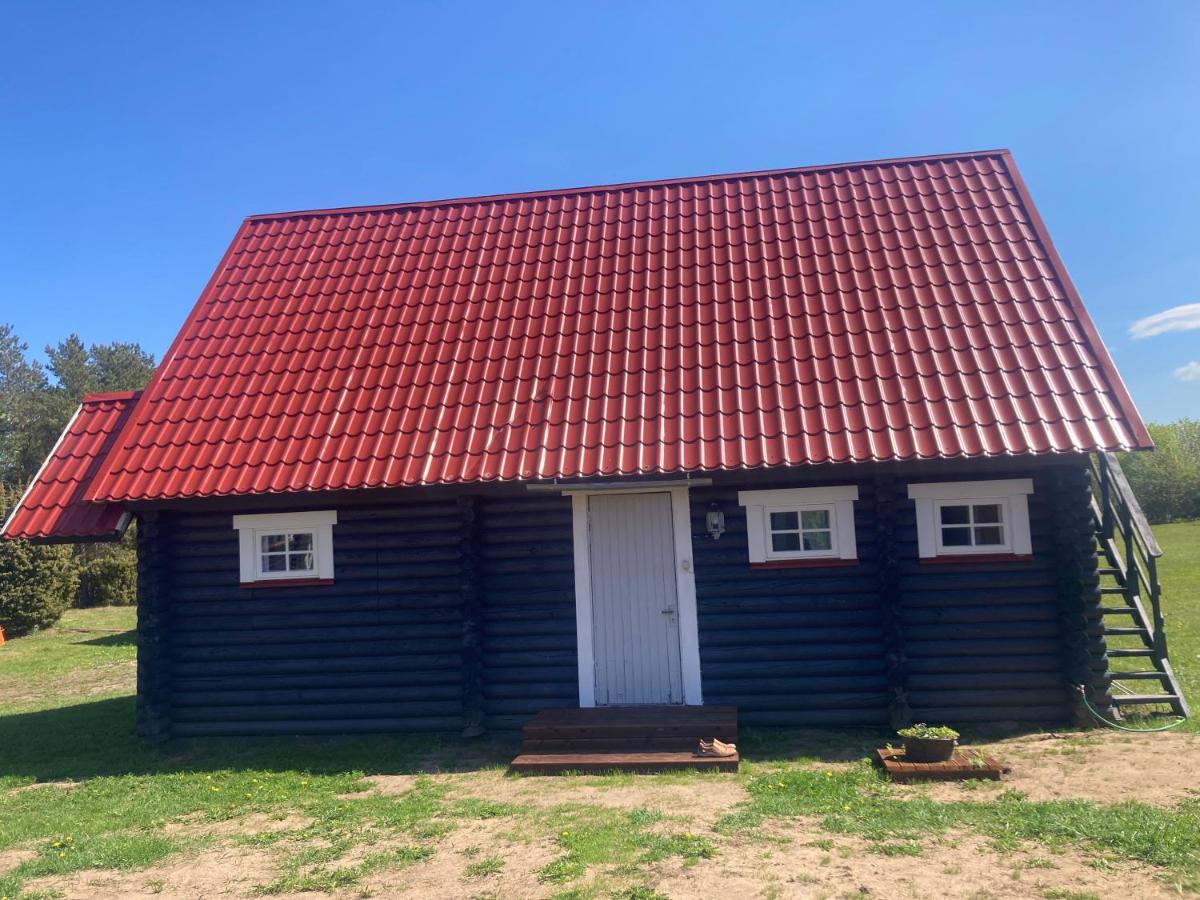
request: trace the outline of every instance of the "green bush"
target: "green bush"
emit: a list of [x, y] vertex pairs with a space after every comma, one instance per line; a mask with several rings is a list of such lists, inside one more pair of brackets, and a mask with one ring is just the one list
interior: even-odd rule
[[35, 545], [23, 540], [0, 540], [0, 624], [7, 636], [16, 637], [54, 624], [74, 601], [79, 583], [78, 569], [70, 547], [58, 545]]
[[85, 556], [82, 562], [79, 597], [81, 606], [131, 605], [136, 603], [136, 558], [132, 548], [116, 547], [90, 557]]
[[1166, 425], [1150, 424], [1148, 428], [1156, 445], [1156, 450], [1121, 454], [1120, 461], [1133, 491], [1150, 522], [1159, 523], [1200, 518], [1200, 420], [1183, 419]]

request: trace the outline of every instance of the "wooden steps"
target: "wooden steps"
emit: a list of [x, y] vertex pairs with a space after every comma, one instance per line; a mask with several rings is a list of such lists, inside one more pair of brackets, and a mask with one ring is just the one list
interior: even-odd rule
[[639, 706], [632, 707], [571, 708], [543, 710], [524, 725], [521, 753], [513, 759], [509, 770], [528, 774], [596, 773], [616, 771], [639, 772], [659, 772], [683, 769], [702, 769], [736, 773], [739, 765], [739, 757], [712, 758], [695, 756], [700, 739], [716, 738], [732, 743], [737, 741], [737, 708], [727, 706]]
[[1115, 457], [1106, 453], [1092, 457], [1093, 491], [1092, 509], [1100, 560], [1098, 585], [1100, 622], [1109, 660], [1117, 663], [1109, 667], [1109, 689], [1104, 701], [1118, 718], [1133, 711], [1148, 712], [1164, 706], [1177, 716], [1189, 716], [1188, 705], [1169, 662], [1157, 562], [1163, 553]]

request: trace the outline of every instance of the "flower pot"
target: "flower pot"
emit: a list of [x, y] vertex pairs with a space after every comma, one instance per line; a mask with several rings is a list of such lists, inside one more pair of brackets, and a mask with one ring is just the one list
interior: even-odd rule
[[904, 760], [910, 762], [922, 762], [927, 763], [947, 761], [952, 757], [957, 745], [957, 740], [953, 738], [916, 738], [906, 737], [904, 741]]

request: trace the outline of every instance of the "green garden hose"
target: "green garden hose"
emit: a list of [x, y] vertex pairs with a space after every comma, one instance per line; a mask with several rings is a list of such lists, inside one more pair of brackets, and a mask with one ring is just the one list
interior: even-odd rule
[[1176, 721], [1161, 726], [1149, 728], [1133, 728], [1109, 720], [1092, 707], [1088, 699], [1086, 689], [1081, 685], [1076, 685], [1084, 705], [1090, 714], [1099, 722], [1110, 727], [1124, 731], [1138, 733], [1151, 733], [1168, 731], [1178, 727], [1188, 721], [1183, 717], [1177, 717]]

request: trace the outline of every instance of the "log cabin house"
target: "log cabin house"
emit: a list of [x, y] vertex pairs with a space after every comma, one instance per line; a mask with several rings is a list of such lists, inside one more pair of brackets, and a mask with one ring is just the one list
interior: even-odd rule
[[[545, 711], [643, 708], [656, 720], [675, 707], [730, 710], [747, 723], [776, 726], [887, 725], [915, 720], [1063, 722], [1078, 713], [1079, 691], [1110, 716], [1134, 702], [1185, 711], [1167, 659], [1154, 565], [1158, 548], [1110, 454], [1152, 444], [1007, 150], [450, 200], [252, 216], [245, 220], [145, 391], [88, 397], [5, 525], [5, 537], [47, 541], [111, 540], [138, 522], [138, 728], [149, 737], [315, 733], [512, 731]], [[1113, 634], [1135, 636], [1129, 679], [1111, 668]]]

